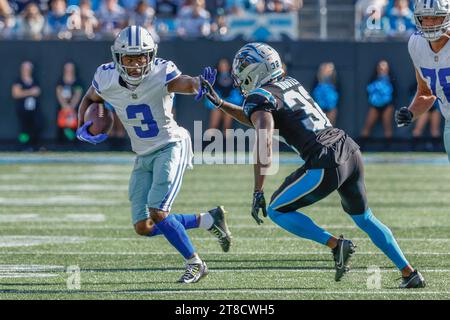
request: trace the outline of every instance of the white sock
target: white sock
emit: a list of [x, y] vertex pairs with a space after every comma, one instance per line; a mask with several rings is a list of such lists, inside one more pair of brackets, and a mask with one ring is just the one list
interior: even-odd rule
[[203, 261], [199, 258], [198, 254], [195, 254], [194, 257], [191, 258], [186, 260], [186, 263], [189, 264], [201, 264], [202, 262]]
[[200, 213], [200, 221], [199, 228], [200, 228], [208, 230], [209, 229], [213, 226], [214, 220], [210, 213]]

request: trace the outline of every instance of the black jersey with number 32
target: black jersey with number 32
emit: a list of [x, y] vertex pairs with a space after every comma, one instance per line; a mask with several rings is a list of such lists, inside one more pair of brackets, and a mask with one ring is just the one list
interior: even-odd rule
[[278, 131], [280, 139], [300, 154], [309, 168], [319, 168], [334, 167], [346, 161], [351, 154], [360, 147], [343, 131], [333, 127], [324, 113], [310, 95], [296, 79], [287, 77], [280, 81], [269, 84], [250, 92], [244, 103], [244, 111], [249, 120], [255, 111], [264, 111], [269, 112], [273, 115], [275, 127]]

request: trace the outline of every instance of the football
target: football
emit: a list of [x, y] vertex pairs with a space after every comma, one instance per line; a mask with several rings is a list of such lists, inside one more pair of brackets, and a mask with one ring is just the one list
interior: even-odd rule
[[108, 110], [103, 104], [97, 103], [93, 103], [87, 108], [84, 118], [85, 122], [92, 120], [93, 122], [91, 126], [89, 126], [88, 130], [91, 135], [96, 135], [104, 133], [107, 134], [110, 132], [113, 126], [113, 122], [114, 120], [112, 111]]

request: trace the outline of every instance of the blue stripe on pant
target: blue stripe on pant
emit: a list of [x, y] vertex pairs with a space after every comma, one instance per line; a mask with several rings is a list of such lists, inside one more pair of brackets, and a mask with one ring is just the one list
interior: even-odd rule
[[313, 169], [307, 171], [284, 189], [274, 198], [268, 208], [268, 215], [275, 223], [287, 231], [300, 237], [314, 241], [324, 245], [326, 245], [332, 235], [314, 223], [312, 219], [300, 212], [295, 211], [289, 212], [281, 212], [277, 210], [293, 203], [317, 189], [320, 185], [324, 178], [325, 170], [323, 169]]
[[159, 208], [164, 211], [169, 211], [176, 196], [180, 188], [185, 170], [187, 166], [189, 152], [187, 146], [187, 140], [183, 140], [181, 143], [181, 161], [178, 167], [176, 175], [174, 180], [170, 187], [168, 192], [165, 196]]
[[299, 200], [306, 195], [314, 191], [321, 183], [324, 177], [325, 171], [324, 169], [312, 169], [305, 172], [305, 173], [288, 186], [275, 197], [271, 202], [270, 207], [277, 210], [294, 202]]

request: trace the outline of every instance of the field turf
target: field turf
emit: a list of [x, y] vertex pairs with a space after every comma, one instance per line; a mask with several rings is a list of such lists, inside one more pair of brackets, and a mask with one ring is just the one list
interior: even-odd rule
[[[252, 197], [252, 170], [251, 166], [197, 165], [193, 171], [188, 171], [172, 212], [191, 213], [207, 210], [219, 204], [226, 206], [234, 243], [229, 253], [222, 253], [217, 242], [208, 232], [198, 229], [189, 232], [197, 250], [210, 267], [210, 275], [198, 284], [184, 285], [175, 283], [183, 271], [183, 260], [162, 237], [147, 238], [136, 236], [131, 225], [127, 191], [129, 174], [132, 168], [132, 157], [112, 154], [83, 155], [84, 159], [98, 159], [98, 163], [44, 163], [0, 164], [0, 299], [450, 299], [450, 171], [446, 164], [408, 163], [367, 163], [366, 178], [370, 206], [377, 217], [391, 228], [407, 257], [424, 275], [428, 283], [425, 289], [403, 291], [397, 288], [400, 275], [391, 263], [352, 222], [342, 210], [337, 193], [302, 211], [336, 235], [342, 234], [354, 240], [358, 250], [352, 261], [352, 271], [339, 283], [335, 283], [332, 257], [328, 249], [309, 241], [299, 239], [280, 229], [268, 219], [259, 227], [249, 214]], [[278, 175], [268, 178], [267, 198], [297, 165], [281, 165]], [[380, 268], [381, 288], [368, 288], [372, 274], [368, 272], [368, 267]], [[114, 156], [126, 160], [102, 165], [102, 160]], [[49, 154], [53, 157], [74, 160], [80, 155]], [[377, 159], [396, 160], [397, 156], [377, 154]], [[80, 287], [76, 280], [76, 268], [80, 269]]]

